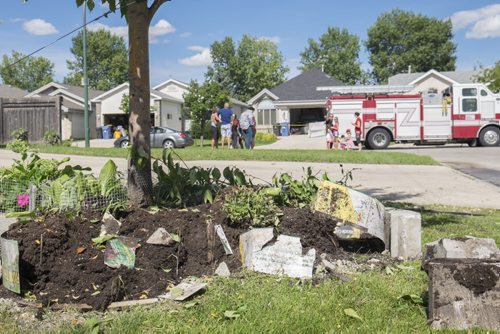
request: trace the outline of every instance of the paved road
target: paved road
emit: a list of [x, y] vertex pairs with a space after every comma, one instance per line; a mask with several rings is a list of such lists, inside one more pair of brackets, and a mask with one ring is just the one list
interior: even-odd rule
[[[376, 165], [350, 165], [343, 165], [346, 170], [353, 169], [353, 181], [349, 184], [354, 188], [384, 200], [407, 202], [418, 204], [438, 204], [480, 208], [495, 208], [500, 209], [500, 187], [482, 181], [445, 166]], [[338, 164], [320, 163], [268, 162], [257, 161], [191, 161], [187, 164], [208, 167], [214, 166], [220, 168], [230, 165], [243, 169], [249, 174], [269, 182], [275, 173], [287, 172], [297, 177], [303, 176], [303, 168], [312, 167], [314, 171], [326, 171], [336, 180], [342, 177]], [[91, 167], [96, 174], [101, 166], [106, 162], [105, 158], [95, 157], [71, 156], [71, 163]], [[10, 166], [17, 155], [10, 151], [0, 150], [0, 166]], [[114, 159], [120, 170], [126, 171], [127, 165], [125, 159]], [[64, 156], [41, 154], [45, 157], [61, 158]]]

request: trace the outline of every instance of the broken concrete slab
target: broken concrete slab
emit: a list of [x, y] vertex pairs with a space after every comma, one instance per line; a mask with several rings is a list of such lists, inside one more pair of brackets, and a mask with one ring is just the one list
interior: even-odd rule
[[422, 267], [427, 270], [427, 263], [432, 260], [439, 259], [496, 259], [500, 260], [500, 251], [497, 247], [494, 239], [486, 238], [464, 237], [466, 238], [443, 238], [425, 245], [425, 254], [423, 260]]
[[[299, 238], [283, 235], [279, 235], [275, 243], [259, 249], [254, 244], [249, 246], [248, 244], [242, 243], [242, 254], [245, 254], [245, 260], [243, 263], [246, 268], [259, 272], [271, 274], [285, 275], [297, 278], [312, 278], [313, 273], [313, 269], [316, 253], [316, 249], [311, 249], [304, 255], [302, 255], [302, 246]], [[262, 238], [260, 244], [266, 239]]]
[[171, 245], [175, 243], [171, 236], [165, 228], [161, 227], [160, 227], [147, 239], [146, 243], [150, 244], [159, 245], [163, 245], [167, 246]]
[[158, 302], [161, 300], [158, 298], [148, 298], [150, 299], [133, 300], [127, 301], [115, 302], [111, 303], [108, 307], [108, 309], [112, 310], [113, 309], [120, 309], [134, 306], [143, 305], [150, 305]]
[[492, 260], [465, 259], [463, 260], [434, 260], [428, 263], [429, 271], [429, 321], [433, 329], [447, 328], [464, 330], [478, 327], [498, 331], [500, 330], [500, 262]]
[[5, 288], [14, 292], [20, 294], [20, 283], [19, 260], [19, 252], [18, 241], [1, 238], [0, 239], [2, 270], [2, 283]]
[[385, 211], [385, 222], [386, 230], [385, 234], [388, 241], [391, 257], [406, 260], [420, 258], [422, 253], [421, 244], [421, 217], [420, 213], [412, 211], [391, 208]]
[[8, 231], [11, 225], [17, 222], [17, 218], [8, 218], [4, 213], [0, 213], [0, 234], [1, 236], [4, 232]]
[[217, 234], [224, 248], [226, 254], [228, 255], [232, 255], [233, 253], [233, 252], [229, 243], [226, 237], [222, 227], [221, 225], [215, 225], [214, 227]]
[[269, 242], [274, 239], [273, 228], [256, 228], [244, 233], [240, 235], [240, 245], [239, 243], [241, 257], [243, 266], [249, 268], [253, 267], [253, 253], [260, 250]]
[[221, 262], [215, 271], [215, 275], [223, 277], [229, 277], [231, 274], [229, 269], [226, 263], [225, 262]]
[[171, 299], [175, 301], [183, 301], [187, 299], [204, 289], [208, 284], [201, 281], [202, 280], [189, 278], [184, 280], [165, 294], [158, 296], [159, 299]]
[[327, 254], [324, 253], [320, 255], [321, 261], [322, 259], [322, 264], [327, 271], [333, 276], [345, 282], [349, 282], [353, 280], [351, 278], [340, 273], [336, 270], [338, 268], [334, 264], [327, 260]]
[[367, 195], [344, 186], [328, 181], [323, 181], [319, 187], [314, 205], [314, 210], [328, 214], [340, 221], [334, 232], [339, 239], [350, 239], [371, 238], [375, 237], [386, 243], [385, 237], [384, 224], [385, 208], [379, 201]]
[[121, 222], [114, 217], [113, 215], [108, 212], [107, 212], [103, 215], [101, 228], [99, 236], [108, 235], [117, 235], [119, 232], [121, 226]]

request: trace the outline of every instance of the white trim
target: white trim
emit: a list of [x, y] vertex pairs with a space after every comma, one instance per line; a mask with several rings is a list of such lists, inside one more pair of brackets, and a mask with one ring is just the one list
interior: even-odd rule
[[433, 74], [442, 79], [448, 81], [453, 84], [458, 84], [458, 82], [444, 75], [433, 69], [430, 70], [419, 77], [415, 79], [407, 85], [414, 85], [418, 82], [422, 80], [424, 78]]
[[326, 99], [324, 100], [307, 100], [287, 101], [275, 101], [274, 103], [276, 107], [287, 106], [308, 106], [313, 105], [326, 106]]
[[[71, 99], [73, 99], [73, 102], [77, 103], [82, 105], [83, 108], [84, 104], [84, 99], [81, 97], [68, 91], [65, 89], [58, 89], [47, 95], [49, 96], [64, 95], [70, 98]], [[90, 102], [89, 100], [89, 104], [90, 106]]]
[[67, 89], [64, 86], [55, 82], [51, 82], [37, 89], [32, 92], [31, 92], [24, 96], [27, 97], [39, 97], [39, 93], [40, 93], [47, 89], [51, 87], [55, 87], [58, 89]]
[[189, 87], [189, 85], [187, 84], [174, 79], [168, 79], [168, 80], [161, 83], [153, 87], [154, 90], [158, 90], [164, 87], [161, 86], [165, 86], [170, 83], [174, 83], [183, 88], [188, 89]]
[[253, 105], [256, 101], [264, 95], [267, 95], [271, 98], [278, 101], [279, 97], [272, 93], [269, 89], [265, 88], [258, 93], [248, 101], [249, 106], [250, 105]]
[[91, 102], [101, 102], [101, 100], [109, 95], [112, 95], [117, 91], [123, 88], [124, 87], [129, 87], [129, 83], [127, 82], [125, 82], [113, 88], [94, 98]]

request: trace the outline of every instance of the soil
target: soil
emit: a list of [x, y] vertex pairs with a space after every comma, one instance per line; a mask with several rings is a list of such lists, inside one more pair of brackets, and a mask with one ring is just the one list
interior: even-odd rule
[[500, 278], [495, 271], [496, 267], [494, 264], [482, 264], [474, 266], [465, 268], [462, 270], [456, 270], [453, 277], [458, 283], [473, 292], [476, 296], [484, 293], [493, 289], [497, 284], [497, 282]]
[[[239, 235], [247, 230], [249, 226], [235, 226], [229, 223], [219, 203], [181, 210], [167, 209], [153, 214], [141, 209], [124, 214], [120, 219], [122, 223], [118, 235], [138, 238], [140, 246], [136, 249], [135, 269], [124, 268], [114, 269], [105, 265], [103, 248], [93, 246], [92, 239], [99, 235], [101, 226], [100, 217], [89, 215], [77, 217], [54, 214], [39, 218], [28, 223], [16, 223], [2, 237], [19, 241], [21, 283], [23, 292], [32, 291], [38, 301], [46, 305], [61, 303], [87, 304], [98, 310], [104, 310], [111, 302], [155, 297], [164, 293], [173, 285], [190, 276], [212, 275], [219, 264], [224, 260], [233, 273], [242, 267], [239, 252]], [[326, 215], [311, 212], [309, 208], [285, 208], [279, 229], [275, 234], [284, 234], [300, 237], [305, 251], [313, 246], [320, 253], [339, 253], [337, 241], [333, 233], [336, 222]], [[180, 236], [181, 242], [168, 246], [147, 244], [146, 241], [159, 226]], [[207, 235], [207, 231], [213, 231], [215, 223], [222, 226], [234, 254], [227, 256], [217, 234]], [[12, 295], [1, 287], [0, 296]], [[207, 230], [208, 220], [211, 225]]]

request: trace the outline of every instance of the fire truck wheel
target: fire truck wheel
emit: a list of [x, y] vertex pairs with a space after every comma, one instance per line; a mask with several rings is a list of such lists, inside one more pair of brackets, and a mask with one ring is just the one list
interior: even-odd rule
[[388, 147], [390, 143], [391, 137], [388, 131], [382, 128], [377, 128], [369, 132], [367, 140], [368, 144], [371, 149], [384, 149]]
[[479, 141], [482, 146], [498, 146], [500, 143], [500, 130], [497, 128], [493, 126], [488, 126], [481, 131], [479, 137]]

